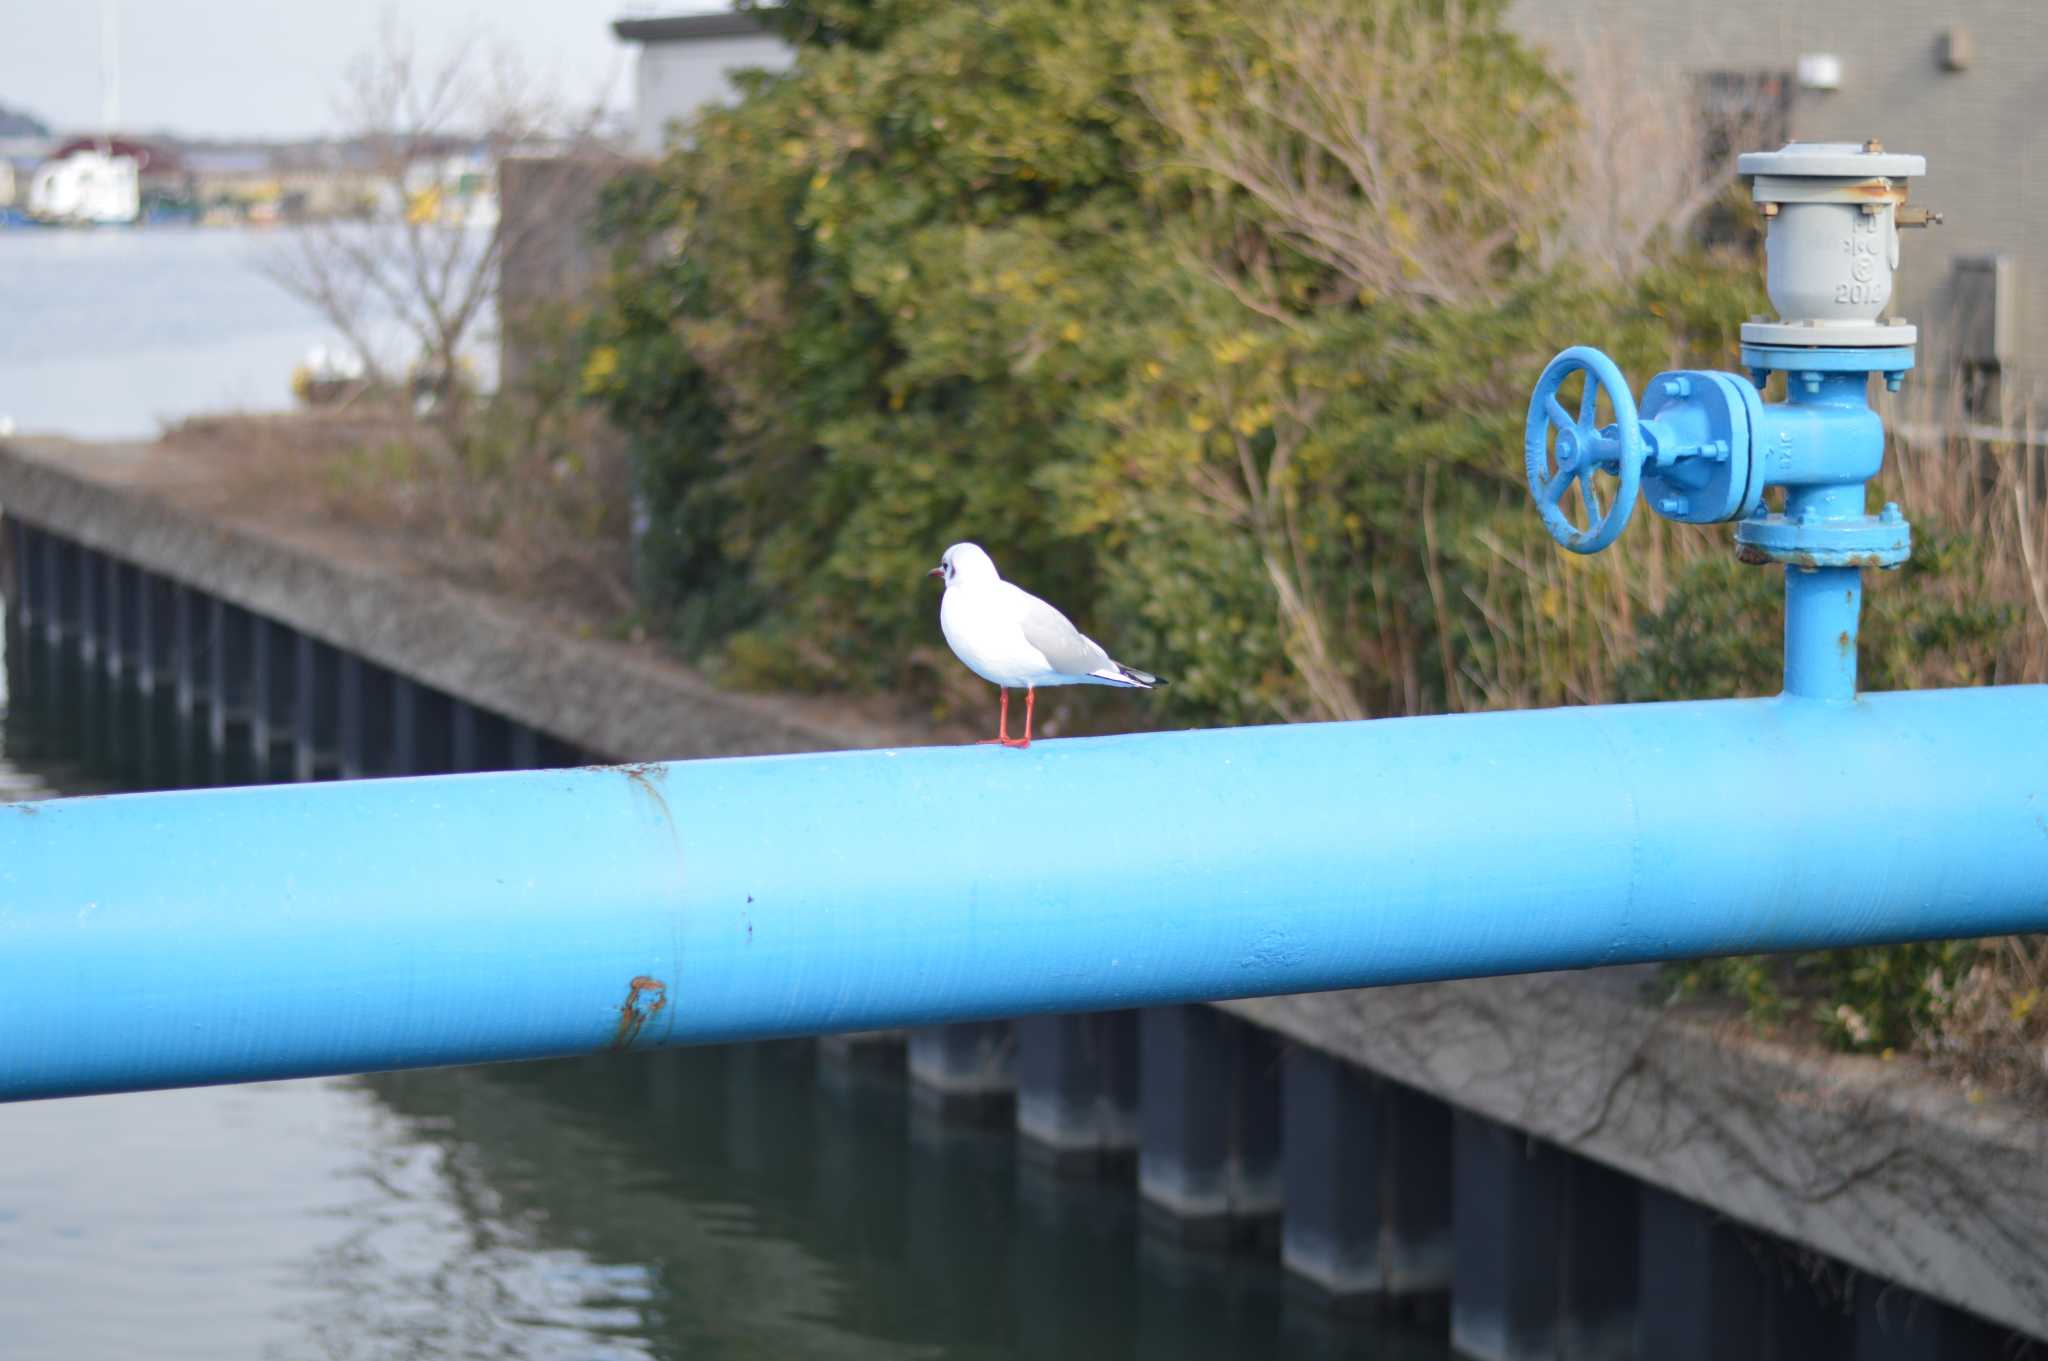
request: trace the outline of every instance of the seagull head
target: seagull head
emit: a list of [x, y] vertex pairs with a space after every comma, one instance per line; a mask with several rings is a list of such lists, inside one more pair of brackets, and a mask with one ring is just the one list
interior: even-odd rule
[[953, 544], [943, 553], [940, 565], [930, 570], [928, 576], [941, 578], [949, 587], [957, 582], [998, 579], [997, 569], [988, 554], [976, 544], [969, 542]]

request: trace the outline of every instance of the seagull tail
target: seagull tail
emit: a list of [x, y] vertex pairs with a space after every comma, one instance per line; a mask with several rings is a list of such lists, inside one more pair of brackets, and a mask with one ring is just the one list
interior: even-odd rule
[[1167, 681], [1149, 673], [1113, 661], [1110, 666], [1089, 674], [1092, 678], [1100, 683], [1123, 688], [1142, 688], [1146, 689], [1167, 685]]

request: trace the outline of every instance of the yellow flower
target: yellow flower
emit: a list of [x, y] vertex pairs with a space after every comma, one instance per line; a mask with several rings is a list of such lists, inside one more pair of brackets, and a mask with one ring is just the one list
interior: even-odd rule
[[619, 356], [615, 347], [604, 344], [593, 349], [587, 358], [581, 374], [583, 391], [587, 396], [602, 392], [617, 373]]
[[1253, 435], [1270, 423], [1272, 415], [1271, 406], [1264, 404], [1252, 404], [1238, 410], [1231, 423], [1240, 434]]
[[1210, 353], [1217, 362], [1226, 365], [1233, 365], [1241, 361], [1250, 354], [1252, 347], [1251, 338], [1241, 333], [1217, 342], [1210, 347]]

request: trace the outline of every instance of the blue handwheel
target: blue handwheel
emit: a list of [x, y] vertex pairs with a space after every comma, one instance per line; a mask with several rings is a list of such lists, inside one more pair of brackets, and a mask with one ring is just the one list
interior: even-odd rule
[[[1527, 482], [1546, 529], [1562, 546], [1588, 555], [1610, 546], [1625, 529], [1638, 496], [1640, 476], [1646, 453], [1635, 402], [1621, 371], [1606, 355], [1590, 347], [1573, 347], [1560, 353], [1546, 366], [1532, 394], [1526, 422], [1525, 447]], [[1556, 396], [1565, 380], [1584, 372], [1584, 392], [1576, 421]], [[1573, 524], [1560, 502], [1572, 482], [1579, 482], [1588, 522], [1582, 527]], [[1604, 510], [1593, 479], [1597, 470], [1619, 478], [1612, 508]], [[1615, 423], [1603, 429], [1596, 426], [1597, 393], [1604, 388], [1615, 415]]]

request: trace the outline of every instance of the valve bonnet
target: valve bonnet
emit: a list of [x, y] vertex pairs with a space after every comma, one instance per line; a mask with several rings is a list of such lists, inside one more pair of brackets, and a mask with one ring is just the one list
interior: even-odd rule
[[1741, 328], [1744, 343], [1784, 346], [1891, 347], [1914, 344], [1916, 329], [1903, 323], [1879, 320], [1892, 298], [1892, 276], [1899, 260], [1897, 209], [1906, 201], [1906, 180], [1926, 173], [1923, 156], [1885, 152], [1875, 143], [1794, 143], [1777, 151], [1747, 153], [1738, 158], [1738, 171], [1753, 177], [1752, 194], [1767, 218], [1767, 290], [1778, 315], [1775, 321], [1754, 321]]

